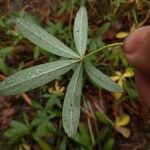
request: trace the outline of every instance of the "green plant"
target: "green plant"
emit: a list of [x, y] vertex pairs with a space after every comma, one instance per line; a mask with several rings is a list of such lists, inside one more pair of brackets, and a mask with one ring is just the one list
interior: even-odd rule
[[86, 149], [87, 150], [91, 150], [92, 148], [92, 143], [90, 135], [84, 123], [80, 123], [79, 127], [79, 131], [76, 135], [73, 140], [80, 144], [81, 146], [82, 148], [83, 146], [83, 150]]
[[11, 128], [7, 130], [4, 134], [9, 140], [10, 144], [14, 144], [13, 148], [14, 147], [20, 145], [24, 146], [26, 140], [24, 139], [29, 138], [36, 142], [40, 146], [42, 150], [48, 150], [50, 149], [50, 145], [49, 145], [42, 139], [45, 137], [52, 136], [50, 135], [56, 134], [57, 130], [52, 123], [52, 119], [60, 117], [60, 113], [52, 107], [55, 105], [59, 105], [57, 104], [61, 101], [55, 95], [51, 95], [51, 97], [46, 103], [44, 107], [39, 103], [35, 101], [32, 101], [32, 105], [35, 110], [37, 111], [35, 115], [32, 120], [31, 122], [27, 115], [25, 112], [23, 116], [24, 118], [23, 122], [21, 121], [12, 121], [11, 124]]
[[8, 74], [13, 70], [5, 64], [6, 56], [7, 58], [10, 54], [11, 55], [13, 48], [14, 47], [7, 47], [0, 49], [0, 71], [4, 74]]
[[99, 70], [93, 66], [89, 58], [101, 50], [114, 46], [122, 45], [122, 43], [116, 43], [108, 45], [90, 53], [85, 55], [87, 43], [87, 37], [88, 25], [87, 12], [85, 7], [81, 7], [76, 16], [74, 26], [74, 38], [77, 52], [73, 51], [57, 39], [30, 21], [26, 19], [22, 18], [18, 18], [16, 22], [18, 28], [25, 37], [38, 46], [48, 51], [49, 52], [66, 58], [60, 60], [44, 64], [32, 67], [18, 72], [8, 77], [7, 79], [0, 83], [0, 95], [13, 95], [28, 91], [43, 85], [55, 79], [64, 74], [73, 68], [74, 69], [74, 73], [69, 83], [66, 93], [64, 101], [62, 114], [63, 122], [63, 126], [68, 136], [72, 137], [76, 134], [79, 122], [80, 114], [80, 102], [82, 90], [83, 67], [89, 77], [98, 87], [102, 87], [107, 90], [113, 92], [118, 92], [116, 91], [122, 92], [121, 88], [107, 76]]

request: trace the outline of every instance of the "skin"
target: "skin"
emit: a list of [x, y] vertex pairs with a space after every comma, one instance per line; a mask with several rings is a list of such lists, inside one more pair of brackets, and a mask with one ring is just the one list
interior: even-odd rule
[[124, 42], [124, 53], [130, 64], [134, 66], [136, 70], [136, 83], [138, 91], [140, 95], [142, 101], [145, 106], [150, 109], [150, 26], [146, 26], [141, 28], [140, 28], [128, 35]]

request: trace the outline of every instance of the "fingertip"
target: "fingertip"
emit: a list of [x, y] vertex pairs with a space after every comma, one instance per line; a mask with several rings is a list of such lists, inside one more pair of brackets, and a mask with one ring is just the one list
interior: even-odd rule
[[150, 26], [145, 26], [147, 27], [142, 27], [131, 33], [127, 36], [123, 43], [124, 51], [125, 54], [128, 55], [132, 54], [138, 51], [139, 51], [139, 48], [140, 50], [142, 43], [143, 45], [143, 41], [148, 31], [150, 31]]
[[150, 26], [148, 26], [140, 28], [133, 32], [129, 34], [129, 35], [124, 42], [124, 53], [130, 64], [138, 70], [147, 73], [145, 74], [150, 74], [150, 65], [149, 67], [150, 61], [150, 30]]

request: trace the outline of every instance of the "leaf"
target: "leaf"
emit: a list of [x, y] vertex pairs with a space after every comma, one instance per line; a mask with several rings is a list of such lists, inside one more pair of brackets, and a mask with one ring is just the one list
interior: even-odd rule
[[107, 76], [99, 70], [92, 65], [89, 60], [85, 60], [85, 69], [88, 75], [93, 82], [97, 84], [98, 87], [102, 87], [107, 90], [113, 92], [121, 92], [123, 91], [121, 87], [119, 86], [114, 82]]
[[32, 107], [38, 110], [41, 109], [43, 109], [42, 105], [36, 101], [32, 100]]
[[41, 119], [42, 122], [38, 125], [36, 130], [34, 134], [33, 133], [34, 138], [40, 138], [45, 136], [51, 133], [49, 129], [48, 128], [48, 121], [47, 120], [45, 121]]
[[97, 141], [98, 141], [99, 144], [99, 141], [101, 141], [105, 139], [109, 131], [109, 126], [105, 126], [105, 127], [101, 129], [98, 135]]
[[16, 139], [21, 138], [25, 135], [28, 134], [29, 130], [28, 126], [27, 126], [21, 122], [16, 121], [12, 121], [11, 124], [12, 129], [7, 130], [4, 134], [6, 137], [16, 140]]
[[37, 113], [33, 120], [32, 119], [31, 126], [34, 127], [41, 125], [40, 124], [44, 122], [44, 120], [48, 120], [47, 119], [45, 112], [44, 114], [43, 111], [37, 111]]
[[42, 150], [52, 150], [51, 146], [41, 139], [37, 138], [38, 139], [35, 139], [39, 145], [41, 149]]
[[85, 7], [81, 7], [77, 13], [74, 24], [74, 37], [75, 43], [77, 50], [80, 55], [80, 56], [84, 56], [86, 50], [87, 42], [88, 26], [88, 21], [87, 12]]
[[49, 110], [49, 109], [53, 108], [54, 105], [60, 106], [61, 108], [61, 102], [59, 98], [57, 96], [53, 95], [47, 102], [45, 108], [45, 109]]
[[72, 65], [78, 61], [76, 60], [60, 60], [58, 61], [47, 63], [29, 68], [18, 72], [10, 76], [5, 80], [0, 83], [0, 95], [14, 95], [20, 93], [25, 92], [43, 85], [53, 80], [62, 75], [68, 71], [74, 66]]
[[110, 138], [111, 139], [108, 139], [103, 148], [103, 150], [112, 150], [113, 149], [114, 141], [115, 143], [114, 139]]
[[50, 116], [49, 116], [43, 111], [38, 111], [36, 115], [32, 121], [31, 123], [31, 127], [34, 128], [35, 132], [33, 134], [34, 138], [40, 138], [45, 136], [51, 133], [51, 132], [55, 132], [56, 130], [54, 126], [51, 122], [50, 120]]
[[61, 143], [59, 145], [59, 150], [67, 150], [67, 138], [65, 136], [61, 141]]
[[16, 22], [18, 28], [25, 37], [38, 46], [46, 50], [51, 53], [55, 54], [59, 56], [70, 58], [79, 58], [79, 56], [69, 48], [60, 41], [50, 34], [48, 33], [43, 29], [30, 21], [26, 19], [20, 18], [18, 18]]
[[5, 74], [7, 74], [10, 68], [8, 67], [7, 66], [4, 61], [4, 60], [0, 58], [0, 71]]
[[100, 28], [101, 34], [105, 34], [103, 33], [107, 32], [108, 28], [109, 30], [110, 24], [108, 21], [107, 23], [103, 24]]
[[79, 122], [80, 112], [80, 103], [82, 88], [82, 84], [83, 68], [82, 63], [80, 63], [74, 73], [69, 83], [65, 97], [64, 101], [62, 114], [63, 122], [63, 126], [65, 131], [69, 137], [74, 137], [72, 136], [76, 135], [77, 130]]
[[102, 123], [107, 124], [109, 123], [107, 116], [103, 113], [101, 112], [96, 112], [96, 115]]
[[40, 56], [40, 49], [41, 48], [37, 47], [34, 49], [33, 58], [36, 59]]
[[92, 145], [91, 138], [89, 133], [87, 129], [85, 124], [84, 123], [80, 123], [79, 127], [79, 131], [73, 139], [75, 141], [85, 147], [87, 148], [85, 149], [91, 149]]
[[119, 116], [115, 122], [115, 126], [123, 126], [127, 125], [130, 121], [130, 116], [128, 114], [124, 114], [120, 116], [120, 118]]
[[13, 49], [13, 46], [9, 47], [1, 48], [0, 51], [0, 55], [2, 56], [6, 56], [12, 53]]

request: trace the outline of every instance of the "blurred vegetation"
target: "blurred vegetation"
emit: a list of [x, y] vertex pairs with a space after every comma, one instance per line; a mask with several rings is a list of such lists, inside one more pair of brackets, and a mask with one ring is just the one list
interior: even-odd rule
[[[0, 118], [0, 150], [69, 150], [93, 150], [100, 149], [104, 150], [119, 149], [129, 149], [138, 148], [144, 150], [148, 150], [150, 138], [147, 138], [146, 131], [142, 134], [141, 129], [145, 128], [145, 122], [142, 123], [144, 110], [141, 106], [142, 105], [138, 100], [138, 95], [135, 88], [133, 68], [128, 63], [122, 52], [122, 47], [114, 47], [100, 52], [92, 58], [96, 67], [102, 70], [124, 88], [125, 92], [122, 94], [118, 93], [112, 94], [91, 85], [86, 77], [84, 79], [84, 90], [82, 98], [83, 100], [81, 108], [82, 112], [79, 129], [77, 135], [73, 138], [68, 138], [63, 130], [61, 116], [63, 99], [65, 91], [72, 74], [67, 74], [57, 80], [50, 83], [37, 89], [17, 96], [9, 97], [0, 97], [0, 109], [1, 113]], [[24, 38], [15, 27], [15, 17], [26, 17], [42, 27], [69, 46], [75, 51], [75, 45], [73, 41], [72, 33], [74, 18], [77, 11], [82, 4], [87, 7], [89, 18], [89, 30], [88, 51], [95, 50], [108, 44], [123, 41], [126, 36], [137, 28], [150, 24], [150, 4], [149, 0], [65, 0], [30, 0], [8, 0], [0, 2], [0, 79], [2, 80], [9, 75], [22, 69], [46, 62], [54, 61], [57, 57], [34, 45]]]

